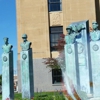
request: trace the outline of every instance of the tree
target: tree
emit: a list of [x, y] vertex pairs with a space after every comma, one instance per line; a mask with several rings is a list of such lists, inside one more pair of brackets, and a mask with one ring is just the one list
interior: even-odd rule
[[56, 48], [60, 53], [63, 49], [64, 51], [65, 39], [64, 41], [65, 36], [66, 35], [62, 34], [61, 33], [60, 38], [58, 41], [58, 44], [57, 44]]
[[[60, 67], [57, 60], [54, 58], [45, 58], [45, 61], [43, 63], [47, 66], [45, 67], [50, 67], [52, 69], [60, 69]], [[51, 71], [51, 70], [50, 69], [50, 71]]]

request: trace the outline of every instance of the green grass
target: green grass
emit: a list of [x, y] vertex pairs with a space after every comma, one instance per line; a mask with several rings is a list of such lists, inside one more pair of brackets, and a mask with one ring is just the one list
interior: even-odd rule
[[[35, 93], [34, 95], [34, 99], [31, 100], [65, 100], [64, 95], [63, 96], [62, 92], [38, 92], [40, 93]], [[30, 100], [28, 99], [22, 99], [22, 94], [20, 93], [15, 93], [14, 98], [14, 100]], [[2, 95], [0, 95], [0, 100], [2, 100]]]

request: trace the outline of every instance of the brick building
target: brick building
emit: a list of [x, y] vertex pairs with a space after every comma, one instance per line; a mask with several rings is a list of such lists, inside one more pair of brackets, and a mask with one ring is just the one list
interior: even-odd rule
[[62, 85], [58, 79], [60, 78], [61, 73], [60, 73], [56, 70], [52, 70], [52, 72], [49, 72], [49, 68], [45, 68], [47, 67], [41, 62], [43, 62], [43, 58], [54, 57], [54, 58], [58, 56], [58, 54], [59, 54], [57, 50], [55, 50], [54, 45], [56, 45], [60, 35], [62, 34], [66, 34], [66, 28], [70, 23], [79, 21], [84, 20], [89, 20], [90, 25], [91, 27], [91, 23], [96, 20], [99, 24], [100, 22], [99, 17], [100, 19], [99, 12], [99, 0], [83, 0], [85, 1], [79, 0], [16, 0], [17, 21], [17, 28], [18, 48], [18, 91], [21, 92], [21, 85], [20, 66], [20, 50], [21, 52], [20, 43], [22, 42], [22, 38], [21, 37], [23, 33], [26, 33], [28, 36], [28, 40], [32, 42], [33, 53], [34, 67], [34, 91], [55, 91], [56, 89], [59, 90], [62, 88]]

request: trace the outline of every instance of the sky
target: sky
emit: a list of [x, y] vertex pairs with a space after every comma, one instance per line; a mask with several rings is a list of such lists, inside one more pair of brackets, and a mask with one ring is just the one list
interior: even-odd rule
[[8, 37], [9, 39], [9, 43], [13, 45], [13, 48], [12, 49], [14, 53], [13, 57], [14, 59], [14, 68], [16, 71], [17, 65], [17, 32], [16, 17], [16, 1], [14, 0], [0, 0], [0, 74], [2, 74], [2, 67], [1, 56], [3, 52], [2, 47], [2, 46], [4, 43], [3, 39], [4, 37]]

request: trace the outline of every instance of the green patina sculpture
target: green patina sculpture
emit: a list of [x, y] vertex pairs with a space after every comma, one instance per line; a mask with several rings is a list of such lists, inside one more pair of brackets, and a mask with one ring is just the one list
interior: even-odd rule
[[12, 45], [8, 43], [8, 38], [6, 36], [4, 39], [5, 46], [4, 44], [2, 48], [4, 53], [8, 53], [12, 51], [11, 50], [13, 46]]
[[30, 48], [31, 44], [31, 42], [27, 41], [27, 35], [25, 34], [22, 35], [23, 43], [21, 43], [21, 46], [22, 50], [20, 54], [21, 54], [21, 77], [22, 91], [22, 98], [27, 99], [31, 100], [29, 99], [33, 98], [34, 94], [34, 91], [33, 93], [34, 89], [34, 87], [33, 83], [34, 85], [33, 80], [34, 82], [33, 77], [33, 63], [32, 52], [32, 48]]
[[83, 24], [79, 24], [77, 25], [73, 25], [72, 28], [73, 32], [75, 32], [78, 36], [80, 34], [81, 30], [85, 29], [84, 25]]
[[68, 26], [66, 29], [67, 31], [67, 35], [65, 37], [65, 42], [68, 44], [70, 44], [74, 42], [75, 34], [72, 33], [72, 26]]
[[27, 41], [27, 34], [24, 34], [22, 35], [23, 43], [21, 43], [21, 45], [22, 51], [26, 51], [30, 49], [31, 43], [32, 42]]
[[7, 99], [11, 100], [14, 100], [14, 90], [13, 85], [14, 87], [13, 78], [13, 50], [11, 50], [13, 46], [12, 45], [8, 43], [8, 39], [6, 36], [4, 39], [4, 43], [5, 43], [2, 47], [3, 51], [2, 56], [2, 100], [9, 100]]
[[94, 31], [90, 32], [90, 36], [92, 41], [96, 41], [100, 39], [100, 30], [98, 30], [98, 26], [99, 26], [97, 22], [93, 22], [92, 25], [93, 30]]
[[67, 36], [66, 34], [65, 39], [66, 44], [71, 44], [75, 42], [75, 40], [76, 36], [80, 35], [80, 31], [84, 29], [84, 26], [81, 24], [77, 25], [75, 25], [71, 26], [71, 25], [66, 28], [67, 32]]

